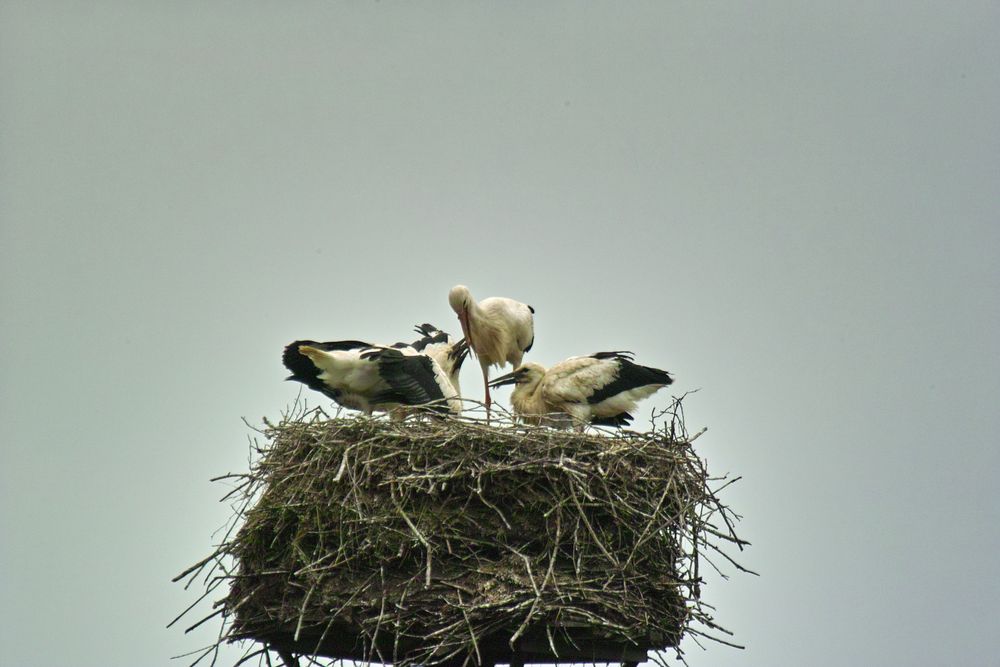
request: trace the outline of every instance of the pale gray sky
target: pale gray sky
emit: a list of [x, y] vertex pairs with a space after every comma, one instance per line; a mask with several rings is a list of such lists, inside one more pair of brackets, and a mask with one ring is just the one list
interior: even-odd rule
[[[703, 593], [747, 651], [685, 644], [691, 666], [989, 664], [996, 660], [1000, 505], [994, 483], [1000, 435], [1000, 5], [993, 2], [913, 3], [492, 3], [298, 2], [186, 3], [0, 2], [0, 395], [0, 662], [14, 665], [187, 665], [167, 659], [211, 640], [163, 628], [193, 598], [168, 580], [210, 550], [211, 533], [229, 515], [210, 476], [246, 469], [248, 431], [239, 418], [276, 417], [297, 393], [280, 364], [281, 346], [298, 337], [398, 340], [423, 320], [458, 331], [445, 296], [460, 281], [478, 297], [508, 295], [535, 306], [537, 343], [529, 358], [545, 364], [604, 349], [632, 349], [640, 362], [674, 371], [676, 393], [701, 388], [686, 404], [690, 428], [710, 427], [697, 445], [713, 470], [744, 476], [725, 496], [745, 518], [739, 532], [753, 543], [742, 560], [763, 575], [712, 581]], [[462, 377], [468, 395], [481, 396], [474, 363]]]

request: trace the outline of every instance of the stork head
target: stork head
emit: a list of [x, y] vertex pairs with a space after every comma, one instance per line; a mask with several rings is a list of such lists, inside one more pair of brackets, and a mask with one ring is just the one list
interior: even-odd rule
[[458, 316], [464, 336], [470, 347], [475, 351], [475, 345], [470, 334], [469, 313], [472, 307], [473, 300], [470, 292], [466, 286], [462, 285], [456, 285], [449, 291], [449, 304]]
[[459, 285], [452, 287], [449, 293], [449, 302], [453, 310], [455, 310], [457, 314], [461, 308], [467, 308], [469, 303], [472, 299], [469, 289], [464, 285]]
[[529, 362], [517, 368], [513, 372], [495, 379], [488, 384], [492, 388], [512, 384], [520, 386], [524, 385], [531, 386], [540, 382], [546, 371], [541, 365], [533, 362]]

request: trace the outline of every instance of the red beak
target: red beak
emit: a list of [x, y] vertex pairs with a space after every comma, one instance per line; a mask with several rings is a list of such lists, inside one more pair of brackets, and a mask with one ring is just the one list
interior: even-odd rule
[[478, 357], [471, 334], [468, 318], [468, 310], [464, 307], [458, 314], [458, 319], [459, 319], [463, 334], [470, 350], [477, 354], [475, 355]]

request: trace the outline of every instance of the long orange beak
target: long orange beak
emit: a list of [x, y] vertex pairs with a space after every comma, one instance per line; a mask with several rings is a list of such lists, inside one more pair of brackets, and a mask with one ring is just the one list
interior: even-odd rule
[[471, 332], [468, 317], [468, 310], [464, 307], [458, 314], [458, 316], [463, 334], [470, 350], [472, 350], [478, 356], [474, 342], [471, 336]]

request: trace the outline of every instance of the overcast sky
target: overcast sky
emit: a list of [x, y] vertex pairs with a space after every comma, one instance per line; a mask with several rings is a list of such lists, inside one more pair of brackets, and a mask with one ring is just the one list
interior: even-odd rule
[[[744, 476], [724, 497], [745, 518], [738, 531], [753, 544], [742, 561], [762, 575], [710, 581], [703, 594], [746, 651], [684, 643], [691, 666], [996, 664], [1000, 505], [994, 479], [1000, 464], [1000, 7], [996, 2], [293, 3], [31, 2], [0, 3], [0, 663], [15, 665], [159, 665], [212, 639], [163, 627], [194, 598], [168, 580], [211, 550], [213, 532], [229, 515], [213, 476], [247, 469], [249, 421], [278, 416], [298, 393], [279, 362], [282, 346], [295, 338], [400, 340], [420, 321], [459, 331], [446, 292], [461, 281], [478, 297], [512, 296], [536, 308], [536, 345], [527, 358], [544, 364], [605, 349], [633, 349], [639, 362], [673, 371], [675, 394], [699, 388], [686, 402], [689, 427], [710, 429], [696, 444], [714, 472]], [[467, 395], [481, 399], [476, 364], [468, 364], [462, 379]], [[662, 391], [639, 414], [669, 401]]]

